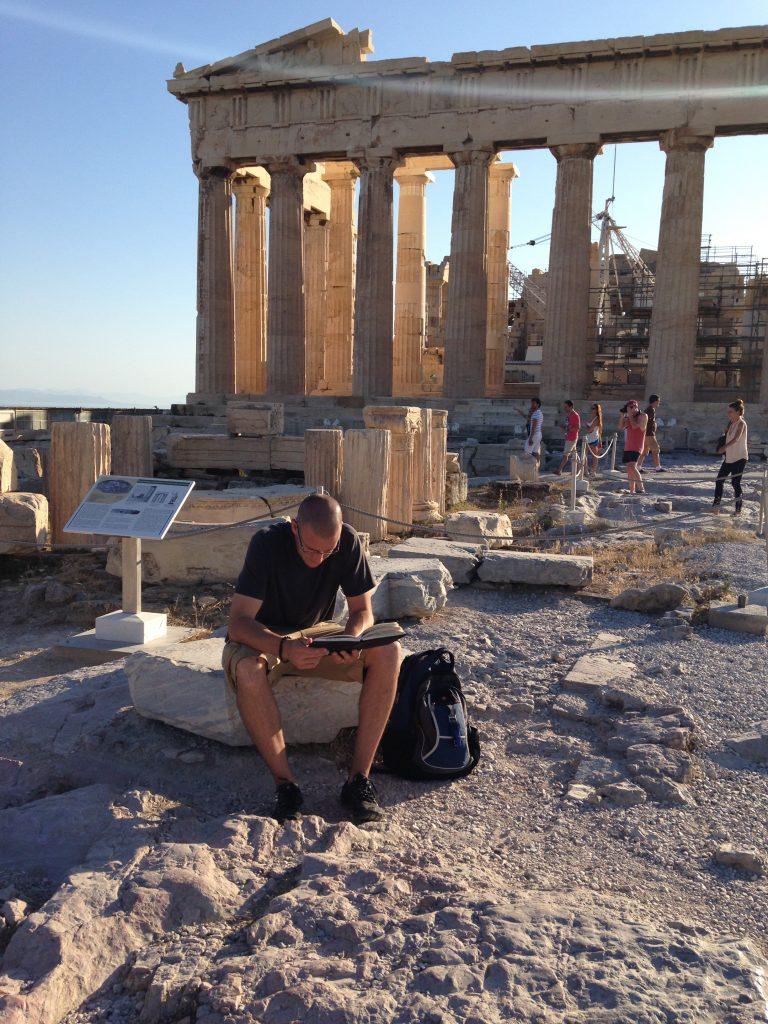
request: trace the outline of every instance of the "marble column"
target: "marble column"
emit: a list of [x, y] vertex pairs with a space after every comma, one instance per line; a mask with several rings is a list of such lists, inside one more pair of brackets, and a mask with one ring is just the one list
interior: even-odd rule
[[590, 254], [593, 159], [601, 150], [599, 144], [581, 143], [550, 147], [557, 161], [557, 172], [555, 202], [553, 213], [548, 276], [548, 293], [544, 332], [541, 391], [542, 400], [557, 403], [567, 398], [584, 399], [593, 375], [593, 367], [587, 364], [590, 274]]
[[420, 408], [405, 406], [364, 406], [363, 417], [366, 428], [387, 431], [391, 437], [386, 506], [386, 516], [392, 521], [386, 527], [388, 533], [401, 534], [408, 531], [409, 527], [398, 524], [412, 524], [414, 503], [413, 468], [416, 435], [420, 428]]
[[266, 202], [269, 191], [266, 172], [260, 170], [257, 174], [246, 173], [235, 177], [233, 183], [236, 205], [234, 284], [235, 296], [235, 344], [236, 390], [242, 394], [263, 394], [266, 389], [266, 309], [267, 287], [266, 248]]
[[509, 305], [508, 300], [508, 261], [511, 181], [519, 175], [516, 166], [509, 163], [492, 163], [489, 172], [487, 255], [488, 300], [486, 346], [486, 394], [499, 396], [503, 391], [508, 328]]
[[231, 233], [231, 173], [227, 168], [217, 167], [198, 170], [199, 190], [196, 351], [196, 392], [206, 394], [219, 393], [230, 394], [235, 392], [236, 383], [235, 376], [234, 303]]
[[324, 378], [324, 362], [327, 307], [327, 284], [329, 241], [328, 220], [324, 214], [310, 212], [307, 216], [304, 235], [305, 259], [306, 352], [306, 393], [317, 390]]
[[356, 287], [354, 325], [353, 393], [364, 397], [392, 395], [393, 345], [393, 174], [400, 161], [396, 157], [367, 154], [357, 160], [360, 171], [359, 228], [356, 268]]
[[486, 375], [487, 293], [486, 244], [488, 186], [488, 167], [495, 155], [490, 149], [472, 149], [450, 154], [455, 166], [455, 173], [451, 233], [450, 268], [445, 329], [444, 372], [444, 395], [454, 397], [479, 397], [484, 395]]
[[274, 395], [304, 395], [306, 384], [304, 261], [303, 242], [304, 223], [303, 208], [303, 176], [313, 168], [294, 158], [287, 158], [266, 164], [271, 177], [269, 231], [267, 346], [267, 392]]
[[659, 242], [650, 330], [646, 390], [660, 394], [664, 401], [689, 402], [693, 400], [695, 376], [694, 366], [697, 332], [705, 154], [713, 143], [713, 137], [693, 134], [684, 129], [674, 129], [661, 136], [660, 147], [666, 154], [665, 177], [659, 233]]
[[415, 436], [414, 451], [412, 469], [413, 521], [417, 523], [434, 523], [440, 519], [438, 501], [433, 498], [432, 464], [433, 454], [432, 409], [419, 407], [418, 411], [419, 428]]
[[352, 394], [353, 335], [355, 282], [355, 248], [356, 232], [354, 206], [355, 184], [360, 172], [349, 162], [325, 164], [324, 178], [331, 190], [331, 209], [330, 213], [324, 372], [325, 387], [330, 394]]
[[439, 516], [446, 516], [446, 468], [447, 446], [447, 424], [448, 414], [447, 410], [432, 409], [432, 432], [431, 497], [437, 507]]
[[416, 171], [405, 168], [394, 172], [399, 188], [397, 236], [397, 263], [395, 289], [395, 312], [393, 370], [393, 388], [396, 395], [416, 395], [422, 392], [422, 356], [425, 343], [426, 317], [426, 272], [425, 257], [426, 235], [426, 185], [434, 181], [434, 176], [426, 171]]

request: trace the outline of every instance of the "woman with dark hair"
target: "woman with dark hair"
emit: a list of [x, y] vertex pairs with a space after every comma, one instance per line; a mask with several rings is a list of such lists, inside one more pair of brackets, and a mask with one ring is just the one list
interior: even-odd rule
[[718, 454], [723, 454], [724, 459], [716, 478], [714, 499], [711, 511], [715, 514], [719, 514], [725, 481], [730, 475], [735, 501], [734, 517], [742, 513], [742, 479], [748, 459], [748, 428], [744, 416], [744, 402], [739, 398], [728, 405], [728, 426], [722, 439], [723, 443], [718, 450]]
[[590, 408], [590, 417], [586, 424], [587, 460], [590, 478], [594, 476], [599, 466], [599, 458], [602, 447], [602, 431], [603, 425], [601, 404], [593, 403]]

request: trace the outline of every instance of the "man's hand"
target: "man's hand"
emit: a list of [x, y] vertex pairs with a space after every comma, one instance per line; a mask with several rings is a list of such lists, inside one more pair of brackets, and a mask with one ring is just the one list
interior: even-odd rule
[[315, 668], [323, 657], [327, 656], [329, 652], [326, 648], [314, 646], [309, 638], [301, 637], [296, 639], [286, 640], [283, 644], [283, 658], [288, 661], [296, 668], [302, 670]]
[[332, 653], [331, 656], [332, 660], [337, 663], [353, 663], [359, 660], [361, 655], [361, 649], [350, 651], [341, 651]]

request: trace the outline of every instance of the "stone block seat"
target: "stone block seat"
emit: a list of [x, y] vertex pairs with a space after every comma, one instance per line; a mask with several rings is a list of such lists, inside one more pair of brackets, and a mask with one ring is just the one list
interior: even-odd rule
[[[226, 681], [221, 662], [224, 638], [211, 638], [185, 643], [178, 643], [131, 655], [125, 663], [132, 700], [140, 715], [231, 746], [249, 746], [251, 742], [239, 716], [234, 693]], [[357, 725], [360, 684], [352, 681], [328, 680], [307, 676], [281, 676], [274, 685], [274, 694], [282, 716], [286, 742], [290, 744], [331, 743], [342, 729]]]

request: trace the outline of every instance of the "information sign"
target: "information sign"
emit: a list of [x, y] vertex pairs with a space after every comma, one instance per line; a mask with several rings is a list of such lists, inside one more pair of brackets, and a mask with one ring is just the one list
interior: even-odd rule
[[65, 532], [157, 540], [163, 539], [193, 488], [194, 481], [114, 476], [101, 476], [89, 491], [64, 527]]

